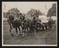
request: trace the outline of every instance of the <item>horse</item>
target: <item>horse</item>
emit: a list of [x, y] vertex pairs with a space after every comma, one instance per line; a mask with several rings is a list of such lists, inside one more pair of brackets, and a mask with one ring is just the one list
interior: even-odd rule
[[[10, 33], [12, 29], [15, 28], [16, 32], [17, 35], [18, 33], [17, 29], [19, 29], [20, 32], [21, 22], [21, 20], [17, 20], [16, 18], [14, 21], [14, 16], [10, 15], [7, 21], [10, 26], [9, 32], [10, 30]], [[12, 32], [11, 35], [13, 36]]]
[[36, 25], [36, 31], [40, 31], [42, 27], [41, 20], [37, 20]]
[[46, 21], [49, 21], [41, 24], [44, 26], [44, 30], [48, 30], [53, 28], [52, 27], [55, 22], [55, 21], [52, 20], [54, 19], [48, 18], [50, 19]]

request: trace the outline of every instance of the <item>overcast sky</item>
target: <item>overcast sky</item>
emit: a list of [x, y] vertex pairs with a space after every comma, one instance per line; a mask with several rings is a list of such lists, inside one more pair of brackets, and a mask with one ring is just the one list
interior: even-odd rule
[[40, 10], [42, 13], [47, 14], [48, 9], [51, 8], [53, 3], [57, 3], [55, 2], [2, 2], [2, 9], [4, 12], [8, 12], [7, 11], [12, 8], [17, 8], [23, 13], [27, 13], [31, 8]]

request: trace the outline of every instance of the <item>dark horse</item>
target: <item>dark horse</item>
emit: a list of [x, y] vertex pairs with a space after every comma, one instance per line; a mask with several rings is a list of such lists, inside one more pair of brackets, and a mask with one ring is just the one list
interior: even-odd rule
[[[9, 29], [10, 33], [13, 27], [14, 28], [16, 29], [16, 33], [18, 33], [17, 28], [18, 28], [20, 32], [21, 21], [19, 20], [14, 20], [14, 16], [10, 15], [7, 21], [10, 26], [10, 31]], [[11, 34], [12, 36], [14, 35], [12, 34]]]

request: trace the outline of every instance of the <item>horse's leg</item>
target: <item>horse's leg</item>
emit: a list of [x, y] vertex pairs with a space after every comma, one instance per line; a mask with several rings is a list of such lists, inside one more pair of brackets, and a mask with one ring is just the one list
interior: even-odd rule
[[19, 29], [20, 32], [20, 27], [18, 27]]
[[11, 34], [12, 37], [13, 35], [14, 37], [13, 33], [11, 33], [12, 27], [10, 24], [10, 30], [9, 30]]
[[29, 29], [28, 25], [26, 28], [26, 32], [28, 33]]
[[34, 28], [34, 36], [36, 36], [36, 28]]
[[47, 26], [45, 24], [45, 30], [47, 30]]
[[10, 27], [9, 31], [11, 32], [11, 24]]
[[22, 27], [20, 25], [19, 29], [21, 35], [22, 33]]
[[19, 28], [19, 34], [22, 34], [22, 27], [21, 26], [17, 27]]
[[12, 28], [11, 23], [10, 25], [9, 23], [10, 27], [9, 31], [11, 32]]
[[44, 30], [44, 26], [42, 24], [41, 26], [42, 30]]
[[16, 35], [18, 33], [17, 28], [16, 26], [15, 30], [16, 28]]
[[47, 31], [47, 27], [46, 25], [46, 29]]

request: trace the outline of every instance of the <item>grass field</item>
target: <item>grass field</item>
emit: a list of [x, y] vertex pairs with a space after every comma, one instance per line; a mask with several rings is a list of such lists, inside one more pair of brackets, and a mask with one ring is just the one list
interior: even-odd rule
[[7, 22], [3, 22], [3, 44], [7, 45], [7, 44], [11, 45], [9, 44], [14, 44], [25, 45], [23, 44], [27, 45], [30, 44], [28, 45], [33, 45], [31, 44], [35, 45], [33, 44], [38, 45], [49, 44], [53, 44], [51, 45], [56, 44], [56, 28], [54, 28], [50, 31], [42, 31], [36, 32], [38, 33], [34, 36], [28, 36], [20, 38], [22, 37], [18, 36], [20, 37], [12, 37], [9, 31], [9, 26]]

